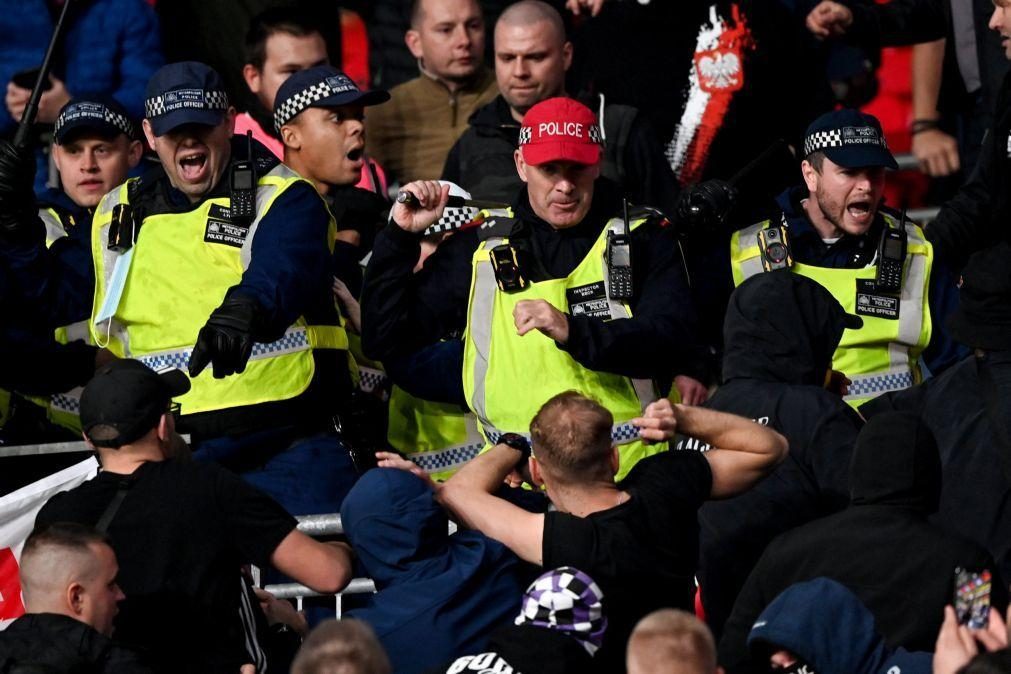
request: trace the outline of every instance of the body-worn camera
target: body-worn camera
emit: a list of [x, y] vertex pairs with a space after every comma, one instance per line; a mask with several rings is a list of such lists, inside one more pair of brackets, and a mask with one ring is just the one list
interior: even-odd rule
[[490, 258], [494, 271], [497, 283], [500, 289], [505, 292], [511, 292], [524, 289], [528, 284], [520, 269], [514, 248], [508, 244], [501, 244], [491, 249]]
[[790, 268], [793, 264], [786, 228], [781, 226], [763, 228], [757, 235], [761, 260], [764, 271], [770, 271]]
[[135, 244], [138, 229], [131, 204], [121, 204], [114, 205], [109, 226], [107, 248], [117, 253], [122, 254], [128, 251]]

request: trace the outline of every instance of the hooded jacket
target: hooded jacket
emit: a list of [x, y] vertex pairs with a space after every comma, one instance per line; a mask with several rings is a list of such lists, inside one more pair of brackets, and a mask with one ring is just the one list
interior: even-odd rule
[[[707, 502], [700, 510], [701, 539], [699, 577], [707, 620], [717, 637], [748, 574], [768, 544], [777, 534], [846, 507], [851, 450], [862, 424], [858, 415], [837, 395], [823, 389], [824, 377], [847, 322], [852, 320], [827, 290], [808, 278], [786, 272], [772, 272], [748, 279], [732, 295], [725, 319], [724, 383], [704, 406], [754, 419], [782, 433], [789, 440], [790, 455], [770, 476], [745, 493], [728, 500]], [[682, 439], [677, 449], [699, 449], [697, 440]]]
[[877, 629], [873, 615], [848, 588], [828, 578], [817, 578], [810, 581], [793, 585], [777, 597], [763, 612], [752, 628], [748, 642], [757, 659], [780, 649], [788, 650], [810, 665], [817, 674], [929, 674], [932, 670], [932, 652], [909, 652], [901, 648], [889, 649]]
[[782, 535], [768, 546], [740, 593], [720, 643], [720, 661], [730, 672], [751, 671], [745, 642], [752, 623], [776, 595], [793, 583], [823, 576], [837, 580], [853, 590], [874, 615], [888, 646], [928, 651], [933, 648], [946, 604], [950, 603], [955, 567], [977, 570], [987, 568], [994, 571], [992, 603], [1002, 610], [1007, 601], [990, 555], [977, 544], [930, 524], [926, 519], [937, 507], [941, 486], [941, 466], [936, 443], [929, 429], [912, 413], [879, 414], [864, 425], [853, 451], [850, 506], [844, 511], [813, 522]]
[[341, 513], [346, 535], [366, 573], [375, 580], [377, 591], [371, 606], [347, 612], [348, 616], [365, 621], [374, 629], [397, 674], [420, 673], [459, 654], [484, 650], [489, 633], [515, 616], [525, 589], [519, 578], [519, 561], [506, 547], [475, 531], [461, 531], [449, 536], [446, 512], [435, 502], [431, 489], [419, 478], [397, 469], [373, 469], [364, 474], [343, 502]]

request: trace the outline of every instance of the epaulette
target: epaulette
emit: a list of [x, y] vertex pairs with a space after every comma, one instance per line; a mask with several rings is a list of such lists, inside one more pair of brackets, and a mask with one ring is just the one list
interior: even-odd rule
[[663, 212], [656, 208], [648, 206], [629, 205], [629, 216], [630, 220], [638, 220], [642, 219], [647, 220], [648, 224], [652, 224], [664, 228], [671, 225], [671, 221]]

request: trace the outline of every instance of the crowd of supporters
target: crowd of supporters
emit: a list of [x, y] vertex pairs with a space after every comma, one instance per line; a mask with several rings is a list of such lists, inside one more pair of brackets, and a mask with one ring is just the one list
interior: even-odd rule
[[[465, 672], [920, 673], [1010, 672], [1011, 499], [1011, 0], [378, 0], [372, 1], [0, 0], [0, 330], [0, 672], [460, 673]], [[876, 92], [896, 76], [893, 48], [911, 45], [909, 109], [887, 110]], [[85, 460], [96, 469], [38, 503], [30, 497]], [[341, 522], [315, 538], [298, 519], [317, 514]], [[296, 583], [305, 606], [274, 596]], [[902, 119], [900, 133], [869, 109]]]

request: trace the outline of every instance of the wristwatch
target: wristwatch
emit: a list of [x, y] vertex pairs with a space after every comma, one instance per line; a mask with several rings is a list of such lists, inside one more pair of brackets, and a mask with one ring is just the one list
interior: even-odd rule
[[532, 454], [530, 442], [523, 436], [517, 433], [508, 432], [501, 435], [498, 439], [497, 444], [504, 444], [520, 452], [522, 461], [526, 461]]

